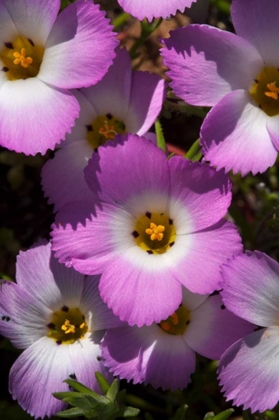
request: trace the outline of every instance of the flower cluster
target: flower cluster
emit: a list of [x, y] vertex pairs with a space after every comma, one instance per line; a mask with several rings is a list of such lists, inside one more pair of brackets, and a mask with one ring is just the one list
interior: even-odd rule
[[[0, 144], [10, 150], [31, 155], [59, 147], [42, 168], [42, 188], [56, 215], [50, 231], [51, 241], [41, 240], [19, 255], [16, 264], [16, 282], [2, 280], [0, 292], [0, 333], [9, 339], [15, 347], [23, 350], [10, 371], [9, 385], [10, 393], [26, 411], [36, 418], [54, 415], [66, 406], [51, 393], [70, 390], [64, 380], [73, 377], [95, 391], [100, 391], [94, 372], [101, 372], [109, 381], [113, 377], [173, 390], [186, 388], [195, 370], [196, 354], [219, 361], [218, 376], [226, 398], [253, 411], [263, 411], [274, 407], [279, 399], [278, 365], [279, 323], [279, 264], [260, 251], [244, 252], [237, 226], [227, 215], [232, 199], [232, 185], [228, 172], [245, 174], [263, 172], [275, 163], [279, 146], [279, 89], [278, 26], [279, 1], [272, 0], [232, 0], [232, 21], [238, 35], [206, 25], [195, 24], [172, 31], [169, 38], [163, 40], [162, 55], [174, 94], [191, 105], [212, 107], [199, 130], [203, 159], [169, 154], [157, 125], [157, 136], [151, 131], [163, 108], [167, 93], [167, 83], [158, 75], [133, 69], [128, 51], [119, 47], [117, 37], [103, 11], [90, 0], [77, 0], [59, 12], [60, 0], [0, 0], [0, 60], [2, 67], [0, 82]], [[140, 19], [165, 18], [192, 5], [196, 0], [118, 0], [124, 11]]]

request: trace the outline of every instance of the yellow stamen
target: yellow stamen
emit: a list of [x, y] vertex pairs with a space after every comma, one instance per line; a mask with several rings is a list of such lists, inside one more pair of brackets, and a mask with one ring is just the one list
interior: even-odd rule
[[165, 227], [162, 225], [158, 225], [158, 226], [154, 223], [150, 223], [150, 228], [148, 228], [144, 231], [149, 235], [150, 235], [150, 238], [152, 241], [155, 240], [161, 241], [162, 240], [164, 236], [163, 232], [165, 231]]
[[108, 125], [108, 122], [106, 121], [104, 121], [104, 125], [99, 130], [99, 134], [101, 134], [107, 139], [114, 139], [114, 138], [117, 133], [115, 130], [115, 129], [114, 125]]
[[74, 333], [75, 333], [75, 326], [70, 324], [70, 321], [66, 319], [64, 324], [61, 327], [62, 330], [65, 331], [65, 334]]
[[26, 52], [25, 48], [22, 48], [20, 53], [18, 52], [14, 52], [13, 55], [15, 58], [16, 59], [12, 62], [17, 65], [20, 64], [22, 67], [27, 68], [29, 64], [30, 64], [34, 61], [33, 60], [31, 57], [26, 57]]
[[276, 100], [278, 99], [279, 88], [277, 88], [275, 84], [277, 82], [271, 82], [273, 83], [269, 83], [268, 82], [267, 87], [270, 91], [271, 92], [265, 92], [265, 95], [268, 97], [272, 98]]
[[85, 324], [85, 322], [83, 322], [79, 327], [80, 329], [84, 328]]

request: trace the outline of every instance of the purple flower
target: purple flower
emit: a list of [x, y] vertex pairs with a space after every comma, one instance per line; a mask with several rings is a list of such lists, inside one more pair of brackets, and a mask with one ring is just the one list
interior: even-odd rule
[[2, 282], [0, 293], [0, 333], [12, 341], [14, 346], [24, 350], [12, 367], [10, 373], [9, 388], [12, 395], [26, 411], [36, 418], [40, 417], [51, 416], [66, 406], [51, 395], [56, 391], [67, 391], [68, 387], [63, 381], [72, 374], [80, 381], [97, 391], [99, 390], [95, 377], [94, 372], [99, 371], [106, 375], [106, 370], [100, 361], [101, 352], [99, 344], [105, 328], [119, 326], [120, 322], [107, 308], [100, 298], [98, 290], [98, 277], [86, 277], [62, 265], [51, 255], [50, 244], [41, 241], [27, 251], [19, 254], [17, 261], [17, 284], [12, 282]]
[[275, 162], [279, 148], [279, 64], [278, 47], [279, 27], [277, 19], [279, 12], [279, 2], [275, 0], [233, 0], [231, 8], [233, 24], [238, 35], [205, 25], [192, 25], [172, 32], [170, 38], [164, 41], [166, 48], [162, 50], [164, 62], [170, 69], [168, 74], [172, 81], [171, 85], [175, 93], [190, 104], [201, 106], [214, 106], [203, 122], [201, 130], [201, 143], [205, 159], [218, 169], [223, 168], [227, 171], [232, 169], [235, 173], [239, 171], [244, 175], [250, 171], [254, 174], [258, 172], [263, 172]]
[[141, 20], [145, 18], [151, 21], [154, 18], [160, 18], [158, 17], [166, 18], [172, 14], [174, 14], [179, 10], [183, 12], [186, 7], [192, 7], [190, 6], [198, 0], [151, 0], [118, 0], [118, 2], [123, 9], [128, 13]]
[[80, 116], [70, 135], [66, 136], [66, 141], [61, 143], [62, 149], [57, 152], [54, 158], [46, 163], [42, 171], [42, 183], [45, 193], [49, 198], [49, 202], [55, 204], [55, 210], [59, 210], [61, 206], [69, 201], [76, 200], [89, 199], [92, 194], [85, 181], [83, 171], [94, 150], [107, 141], [113, 139], [117, 133], [124, 133], [128, 132], [142, 135], [146, 133], [155, 120], [161, 110], [165, 95], [165, 82], [156, 75], [146, 72], [132, 71], [128, 51], [118, 48], [114, 63], [101, 81], [94, 86], [72, 92], [79, 102], [81, 109]]
[[112, 142], [108, 142], [94, 153], [85, 171], [85, 179], [93, 193], [91, 201], [67, 203], [59, 212], [52, 232], [54, 249], [59, 260], [85, 274], [93, 274], [102, 273], [100, 284], [100, 292], [102, 297], [115, 314], [131, 325], [148, 325], [166, 318], [175, 311], [182, 299], [182, 284], [195, 293], [207, 294], [219, 287], [219, 266], [229, 258], [241, 250], [240, 238], [234, 225], [222, 219], [226, 213], [231, 201], [231, 185], [227, 176], [202, 163], [193, 163], [178, 156], [168, 159], [162, 150], [146, 139], [133, 135], [119, 136]]
[[259, 326], [264, 327], [233, 344], [221, 357], [218, 371], [221, 385], [227, 399], [232, 400], [235, 405], [243, 405], [245, 409], [262, 412], [275, 406], [279, 399], [279, 264], [266, 255], [260, 252], [248, 253], [244, 255], [240, 255], [226, 264], [223, 269], [222, 298], [227, 308], [240, 317]]
[[166, 320], [142, 328], [125, 326], [107, 331], [102, 342], [102, 356], [105, 364], [113, 374], [136, 383], [141, 382], [152, 384], [155, 388], [172, 389], [185, 388], [190, 381], [190, 375], [195, 371], [195, 352], [211, 359], [218, 359], [223, 352], [235, 341], [252, 331], [254, 327], [249, 323], [229, 312], [222, 303], [221, 297], [217, 295], [211, 297], [194, 294], [183, 288], [183, 296], [182, 303], [174, 313]]
[[118, 44], [104, 13], [90, 1], [80, 0], [72, 4], [57, 16], [61, 0], [0, 0], [0, 62], [1, 66], [0, 83], [0, 144], [8, 149], [27, 154], [45, 153], [48, 148], [52, 148], [65, 137], [65, 133], [70, 131], [79, 113], [80, 106], [77, 100], [68, 90], [94, 84], [102, 78], [110, 66], [115, 55], [113, 49]]

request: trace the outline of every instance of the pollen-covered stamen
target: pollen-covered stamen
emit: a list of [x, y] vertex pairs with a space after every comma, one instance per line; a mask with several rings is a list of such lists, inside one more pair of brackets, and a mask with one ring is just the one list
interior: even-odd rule
[[66, 319], [64, 323], [61, 327], [62, 330], [65, 331], [65, 334], [74, 333], [75, 333], [75, 325], [70, 324], [70, 321]]
[[158, 225], [158, 226], [154, 223], [150, 223], [150, 228], [148, 228], [144, 231], [149, 235], [150, 235], [150, 239], [153, 241], [156, 240], [160, 241], [162, 240], [164, 236], [163, 232], [165, 231], [165, 226], [161, 225]]
[[64, 305], [60, 310], [54, 312], [50, 321], [47, 325], [48, 329], [48, 336], [61, 344], [71, 344], [78, 340], [83, 339], [88, 330], [88, 326], [84, 316], [81, 312], [79, 308], [70, 308]]
[[278, 100], [279, 87], [278, 89], [276, 86], [276, 82], [272, 82], [272, 83], [267, 84], [267, 88], [270, 90], [265, 92], [265, 95], [276, 100]]
[[190, 312], [184, 305], [180, 305], [180, 307], [170, 316], [165, 320], [161, 321], [158, 325], [163, 331], [169, 334], [174, 335], [183, 335], [186, 329], [190, 322]]
[[103, 135], [106, 139], [114, 139], [114, 138], [117, 133], [115, 130], [115, 129], [114, 125], [109, 125], [107, 121], [104, 121], [104, 126], [99, 129], [99, 133]]
[[13, 55], [15, 58], [13, 62], [13, 63], [17, 65], [20, 64], [22, 67], [27, 68], [28, 68], [29, 64], [32, 64], [33, 60], [31, 57], [26, 57], [26, 52], [25, 48], [21, 48], [20, 54], [19, 52], [14, 52]]

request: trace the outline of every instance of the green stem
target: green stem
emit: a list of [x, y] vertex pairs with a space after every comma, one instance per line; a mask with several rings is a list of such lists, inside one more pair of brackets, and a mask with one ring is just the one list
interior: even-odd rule
[[166, 152], [166, 146], [163, 132], [161, 124], [157, 119], [155, 123], [155, 128], [157, 140], [157, 146], [165, 152]]
[[145, 18], [141, 23], [141, 35], [134, 44], [130, 51], [131, 60], [132, 59], [136, 58], [138, 55], [137, 49], [143, 44], [148, 36], [152, 33], [159, 27], [163, 20], [162, 18], [154, 20], [150, 24]]

